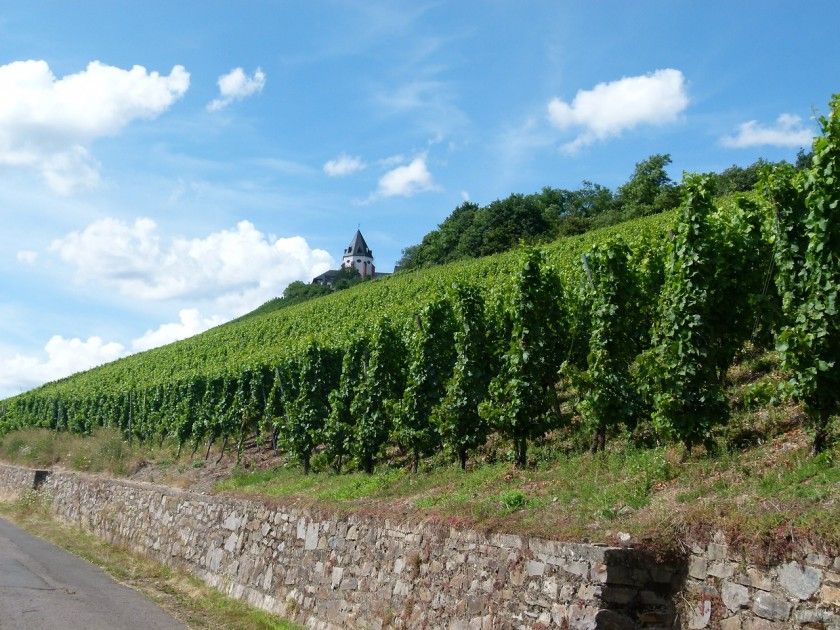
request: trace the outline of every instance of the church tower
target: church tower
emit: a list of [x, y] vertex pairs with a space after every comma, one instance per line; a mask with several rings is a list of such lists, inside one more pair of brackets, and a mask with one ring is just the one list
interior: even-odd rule
[[344, 251], [342, 262], [342, 268], [355, 267], [358, 271], [362, 278], [371, 278], [375, 277], [375, 269], [373, 261], [373, 255], [360, 231], [358, 229], [349, 245]]

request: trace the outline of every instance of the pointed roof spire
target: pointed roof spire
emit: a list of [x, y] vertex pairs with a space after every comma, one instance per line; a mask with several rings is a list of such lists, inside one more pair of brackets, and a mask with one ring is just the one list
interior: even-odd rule
[[345, 255], [372, 257], [372, 252], [369, 248], [359, 229], [358, 228], [350, 244], [345, 251]]

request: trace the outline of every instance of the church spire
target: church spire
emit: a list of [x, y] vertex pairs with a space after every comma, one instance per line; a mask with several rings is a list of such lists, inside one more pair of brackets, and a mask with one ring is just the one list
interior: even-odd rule
[[342, 263], [343, 268], [355, 267], [363, 278], [371, 278], [375, 277], [375, 269], [373, 261], [373, 253], [367, 244], [359, 229], [358, 228], [348, 247], [344, 251]]

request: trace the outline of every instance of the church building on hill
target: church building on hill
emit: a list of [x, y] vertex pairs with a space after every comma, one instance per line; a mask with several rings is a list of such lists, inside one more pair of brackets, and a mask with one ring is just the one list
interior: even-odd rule
[[376, 272], [373, 254], [361, 233], [358, 229], [350, 243], [343, 251], [341, 269], [327, 271], [314, 278], [312, 283], [333, 286], [343, 269], [355, 268], [363, 279], [372, 279], [390, 275], [386, 273]]

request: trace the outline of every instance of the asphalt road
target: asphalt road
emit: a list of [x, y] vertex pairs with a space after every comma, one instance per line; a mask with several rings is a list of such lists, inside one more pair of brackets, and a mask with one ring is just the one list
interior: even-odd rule
[[170, 616], [138, 592], [117, 583], [99, 568], [49, 543], [28, 534], [0, 518], [0, 630], [184, 630], [185, 626]]

